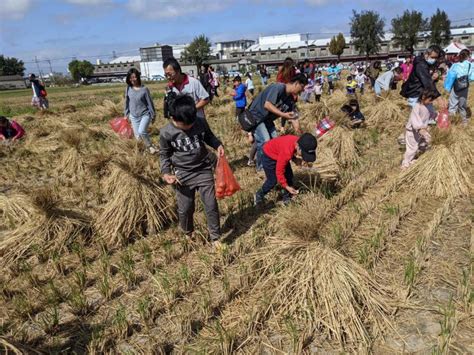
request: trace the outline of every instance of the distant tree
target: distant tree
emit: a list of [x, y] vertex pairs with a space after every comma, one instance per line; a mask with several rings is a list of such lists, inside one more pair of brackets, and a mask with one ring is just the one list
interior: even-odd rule
[[427, 25], [428, 23], [427, 19], [424, 19], [422, 13], [417, 11], [412, 11], [406, 10], [403, 15], [395, 18], [391, 20], [392, 27], [392, 31], [394, 35], [393, 39], [395, 44], [403, 49], [408, 51], [413, 55], [415, 48], [419, 32], [427, 29]]
[[365, 54], [367, 58], [372, 54], [376, 54], [380, 49], [380, 45], [383, 40], [385, 22], [376, 11], [362, 11], [360, 14], [353, 10], [353, 16], [350, 23], [351, 27], [351, 36], [353, 39], [353, 44], [360, 54]]
[[191, 63], [196, 64], [199, 72], [201, 66], [205, 61], [209, 59], [211, 51], [211, 43], [209, 39], [203, 34], [194, 38], [192, 42], [185, 48], [182, 54], [181, 58], [186, 61]]
[[84, 60], [82, 61], [76, 60], [74, 60], [69, 63], [68, 68], [71, 75], [74, 81], [78, 82], [82, 78], [86, 78], [93, 74], [94, 68], [93, 64], [88, 61]]
[[336, 36], [332, 37], [332, 38], [329, 44], [329, 50], [331, 54], [336, 55], [337, 55], [338, 59], [339, 60], [340, 60], [340, 56], [343, 54], [346, 44], [344, 36], [341, 32]]
[[4, 55], [0, 55], [0, 75], [19, 75], [23, 76], [25, 71], [24, 62], [13, 57], [4, 57]]
[[446, 45], [450, 43], [451, 31], [450, 32], [451, 23], [445, 11], [442, 11], [438, 8], [435, 14], [431, 16], [429, 24], [429, 28], [431, 32], [430, 37], [430, 43], [433, 44], [443, 46], [441, 45]]

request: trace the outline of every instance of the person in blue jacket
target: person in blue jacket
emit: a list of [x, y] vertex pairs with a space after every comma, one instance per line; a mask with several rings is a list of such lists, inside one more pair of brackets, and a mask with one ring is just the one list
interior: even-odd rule
[[233, 100], [235, 101], [236, 109], [236, 117], [245, 110], [247, 102], [246, 99], [246, 93], [247, 87], [242, 82], [242, 80], [240, 76], [236, 76], [233, 80], [233, 84], [234, 88], [230, 95], [233, 96]]
[[474, 64], [469, 61], [470, 53], [469, 49], [463, 49], [459, 54], [459, 62], [452, 65], [447, 74], [444, 84], [444, 89], [450, 92], [448, 110], [450, 114], [460, 113], [463, 125], [467, 125], [469, 117], [467, 110], [467, 100], [469, 88], [469, 82], [474, 80]]
[[329, 87], [329, 92], [330, 96], [333, 93], [334, 89], [334, 83], [339, 77], [341, 69], [336, 65], [336, 61], [332, 61], [329, 66], [327, 70], [327, 79]]

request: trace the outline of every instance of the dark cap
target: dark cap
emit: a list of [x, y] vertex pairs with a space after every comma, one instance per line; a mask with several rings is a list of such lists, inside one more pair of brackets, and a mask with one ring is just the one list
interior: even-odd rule
[[298, 145], [301, 150], [302, 154], [302, 158], [305, 162], [309, 162], [310, 163], [315, 161], [316, 159], [316, 155], [317, 141], [315, 137], [311, 134], [309, 133], [304, 133], [297, 141]]

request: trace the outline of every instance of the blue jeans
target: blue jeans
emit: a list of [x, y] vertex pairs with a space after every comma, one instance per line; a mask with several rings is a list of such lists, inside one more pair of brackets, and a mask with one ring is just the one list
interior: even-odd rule
[[257, 164], [256, 162], [257, 171], [261, 171], [263, 168], [262, 162], [263, 156], [263, 145], [269, 140], [277, 137], [276, 129], [273, 121], [264, 121], [255, 128], [253, 133], [254, 137], [257, 147]]
[[[276, 166], [277, 162], [269, 157], [264, 153], [262, 158], [263, 168], [265, 173], [266, 179], [261, 189], [263, 196], [269, 192], [277, 185]], [[293, 186], [293, 174], [290, 162], [286, 165], [284, 174], [286, 179], [289, 186]], [[286, 190], [284, 191], [288, 194]]]
[[261, 82], [263, 86], [267, 85], [267, 77], [261, 77]]
[[144, 142], [147, 148], [151, 146], [151, 142], [150, 137], [148, 133], [148, 127], [151, 121], [150, 115], [149, 114], [145, 114], [142, 116], [137, 118], [131, 115], [129, 115], [135, 137], [138, 141], [141, 138]]

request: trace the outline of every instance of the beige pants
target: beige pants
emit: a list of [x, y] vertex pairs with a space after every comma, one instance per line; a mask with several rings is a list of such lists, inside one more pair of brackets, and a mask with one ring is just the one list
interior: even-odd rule
[[406, 149], [402, 163], [402, 167], [408, 167], [412, 164], [415, 157], [419, 149], [419, 145], [424, 138], [422, 136], [418, 131], [406, 130], [405, 135]]

